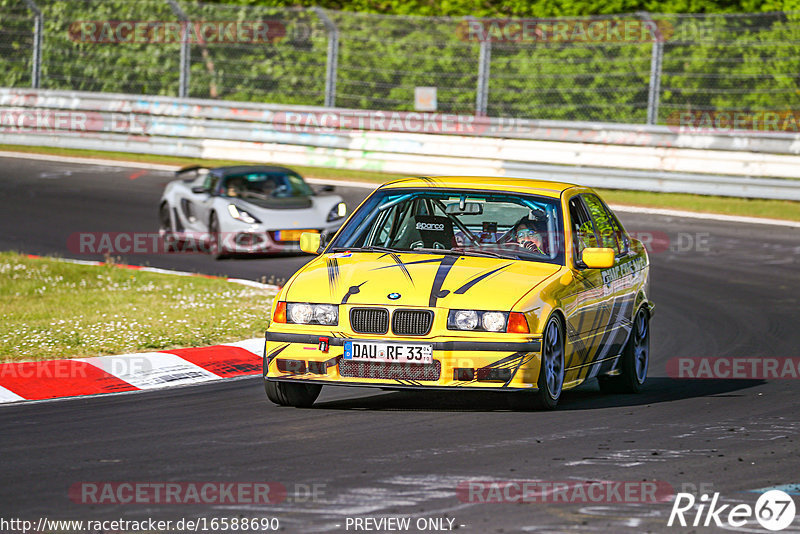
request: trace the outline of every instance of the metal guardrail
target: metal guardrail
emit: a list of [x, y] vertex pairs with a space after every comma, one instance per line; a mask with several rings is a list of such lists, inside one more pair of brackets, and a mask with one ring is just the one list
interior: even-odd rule
[[745, 136], [688, 134], [661, 126], [518, 120], [453, 115], [398, 112], [380, 112], [132, 95], [0, 88], [0, 143], [50, 146], [275, 163], [418, 174], [455, 174], [543, 178], [608, 188], [761, 198], [800, 200], [800, 136], [776, 133]]

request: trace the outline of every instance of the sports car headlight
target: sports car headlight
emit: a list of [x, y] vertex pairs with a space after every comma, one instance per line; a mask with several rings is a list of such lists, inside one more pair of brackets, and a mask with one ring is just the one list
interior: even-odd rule
[[335, 206], [331, 209], [327, 217], [327, 222], [329, 222], [343, 218], [347, 212], [346, 205], [344, 202], [340, 202]]
[[450, 310], [448, 315], [447, 328], [451, 330], [467, 330], [497, 332], [505, 332], [508, 318], [508, 312], [468, 310]]
[[287, 303], [287, 317], [289, 323], [304, 324], [338, 325], [338, 307], [334, 305], [326, 304], [292, 303]]
[[[464, 330], [473, 330], [479, 325], [479, 318], [477, 312], [473, 310], [454, 310], [449, 313], [453, 319], [452, 323], [457, 329]], [[447, 323], [451, 323], [449, 319]]]
[[249, 224], [259, 223], [260, 221], [256, 218], [251, 215], [246, 211], [239, 209], [235, 204], [228, 204], [228, 212], [233, 218]]
[[482, 314], [481, 323], [484, 329], [488, 331], [497, 332], [505, 330], [506, 319], [503, 313], [499, 312], [486, 312]]

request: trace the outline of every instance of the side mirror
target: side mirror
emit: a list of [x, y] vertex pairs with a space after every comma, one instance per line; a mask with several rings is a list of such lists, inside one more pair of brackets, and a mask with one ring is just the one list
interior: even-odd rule
[[582, 262], [589, 268], [609, 268], [613, 266], [615, 262], [615, 253], [613, 249], [609, 248], [585, 248], [582, 253]]
[[300, 237], [300, 249], [304, 252], [311, 254], [318, 254], [321, 243], [321, 236], [319, 233], [309, 232], [303, 232]]
[[192, 192], [196, 194], [210, 193], [210, 192], [206, 187], [202, 186], [193, 186], [191, 189]]
[[336, 191], [335, 190], [335, 186], [328, 184], [320, 186], [318, 190], [317, 191], [327, 193]]

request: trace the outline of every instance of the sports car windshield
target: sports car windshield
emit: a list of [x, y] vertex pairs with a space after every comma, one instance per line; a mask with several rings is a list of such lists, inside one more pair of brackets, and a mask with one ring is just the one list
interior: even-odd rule
[[558, 200], [538, 196], [496, 192], [440, 190], [410, 190], [390, 189], [376, 192], [356, 211], [331, 244], [328, 250], [343, 249], [366, 249], [388, 251], [432, 252], [497, 257], [505, 257], [523, 260], [563, 264], [563, 254], [561, 213]]
[[222, 197], [238, 198], [263, 207], [271, 207], [278, 201], [282, 199], [296, 199], [300, 197], [304, 198], [313, 195], [313, 191], [303, 180], [299, 175], [279, 172], [257, 172], [226, 176], [221, 185], [220, 193]]

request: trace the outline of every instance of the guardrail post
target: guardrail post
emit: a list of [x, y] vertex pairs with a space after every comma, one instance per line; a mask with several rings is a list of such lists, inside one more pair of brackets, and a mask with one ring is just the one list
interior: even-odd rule
[[316, 6], [312, 8], [318, 16], [325, 27], [328, 34], [328, 42], [326, 68], [324, 107], [335, 107], [336, 97], [336, 86], [338, 66], [339, 31], [336, 25], [328, 16], [322, 8]]
[[663, 38], [657, 25], [648, 12], [639, 12], [639, 14], [651, 28], [653, 39], [651, 57], [651, 63], [646, 121], [648, 125], [653, 125], [657, 124], [660, 99], [660, 82], [662, 69], [663, 55]]
[[41, 66], [41, 52], [43, 36], [43, 13], [33, 0], [24, 0], [29, 9], [34, 12], [34, 35], [32, 57], [31, 82], [32, 88], [36, 89], [40, 88]]
[[182, 34], [180, 50], [179, 71], [179, 98], [187, 98], [189, 92], [191, 51], [190, 48], [190, 35], [191, 27], [189, 18], [179, 5], [176, 0], [167, 0], [174, 14], [178, 17], [181, 22], [182, 28]]

